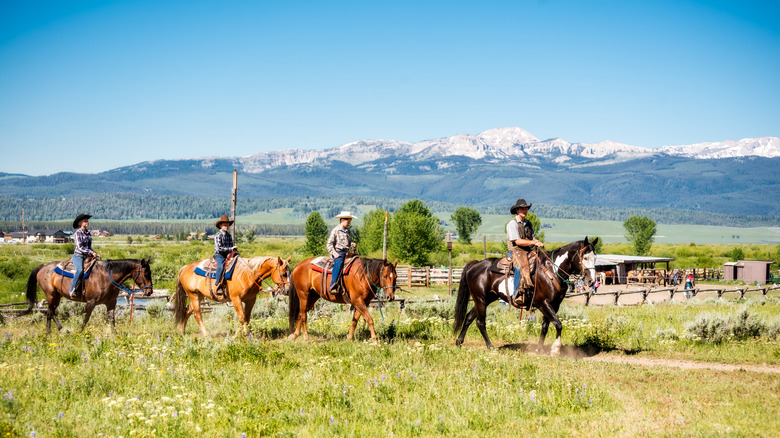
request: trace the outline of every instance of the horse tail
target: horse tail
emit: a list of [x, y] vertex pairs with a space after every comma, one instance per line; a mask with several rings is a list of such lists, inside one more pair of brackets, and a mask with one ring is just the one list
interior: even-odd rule
[[41, 264], [32, 271], [28, 279], [27, 285], [26, 296], [29, 305], [27, 310], [21, 314], [25, 315], [31, 313], [34, 307], [37, 300], [37, 290], [38, 284], [37, 279], [37, 275], [42, 268], [43, 268], [44, 264]]
[[300, 303], [294, 281], [290, 281], [289, 292], [289, 307], [289, 312], [288, 316], [289, 326], [288, 334], [293, 333], [296, 328], [297, 321], [300, 310]]
[[475, 262], [470, 260], [464, 267], [460, 278], [460, 282], [458, 290], [458, 294], [456, 300], [454, 314], [454, 322], [453, 331], [456, 333], [462, 328], [465, 322], [466, 312], [470, 296], [470, 289], [468, 285], [468, 272]]
[[177, 277], [176, 289], [174, 297], [174, 314], [175, 326], [179, 327], [183, 325], [186, 321], [187, 309], [187, 294], [182, 285], [180, 275], [181, 277], [181, 271]]

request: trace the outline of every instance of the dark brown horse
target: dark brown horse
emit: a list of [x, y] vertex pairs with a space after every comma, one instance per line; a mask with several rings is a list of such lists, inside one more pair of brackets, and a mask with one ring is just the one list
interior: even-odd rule
[[48, 301], [47, 324], [47, 332], [50, 332], [52, 320], [56, 323], [58, 330], [63, 329], [55, 313], [62, 297], [73, 300], [86, 303], [82, 331], [88, 322], [95, 306], [101, 304], [105, 305], [110, 316], [112, 326], [115, 326], [115, 310], [118, 294], [123, 290], [129, 293], [135, 292], [122, 287], [123, 282], [131, 278], [138, 288], [145, 291], [144, 296], [152, 295], [152, 279], [149, 258], [143, 260], [133, 259], [126, 259], [97, 261], [91, 268], [87, 279], [82, 280], [82, 293], [71, 299], [69, 294], [72, 278], [55, 272], [55, 268], [62, 262], [56, 261], [40, 265], [33, 270], [28, 280], [26, 297], [29, 303], [28, 313], [31, 311], [37, 299], [37, 288], [39, 284]]
[[374, 322], [367, 309], [370, 302], [377, 296], [381, 301], [388, 300], [393, 300], [396, 287], [396, 268], [397, 260], [391, 264], [384, 260], [358, 257], [344, 274], [343, 278], [347, 293], [342, 293], [335, 296], [327, 290], [330, 282], [330, 274], [324, 280], [326, 292], [322, 290], [323, 280], [322, 273], [312, 269], [312, 261], [321, 258], [312, 258], [304, 260], [296, 265], [292, 273], [293, 287], [289, 297], [289, 323], [290, 331], [289, 340], [294, 340], [303, 332], [304, 340], [308, 340], [307, 325], [307, 313], [312, 310], [316, 301], [321, 297], [331, 302], [351, 304], [355, 308], [347, 340], [352, 340], [359, 318], [363, 316], [369, 327], [372, 340], [376, 341], [377, 337], [374, 328]]
[[[534, 278], [535, 290], [532, 302], [532, 306], [540, 310], [543, 316], [539, 346], [539, 350], [543, 346], [550, 322], [555, 326], [557, 333], [556, 339], [551, 349], [551, 355], [560, 354], [562, 324], [557, 316], [557, 312], [572, 280], [582, 279], [588, 288], [595, 282], [595, 255], [594, 246], [598, 241], [598, 237], [591, 242], [586, 239], [573, 242], [549, 253], [539, 250], [540, 260], [536, 263], [542, 263], [551, 274], [547, 275], [540, 265], [536, 267]], [[494, 347], [487, 334], [485, 318], [487, 306], [498, 299], [508, 301], [507, 295], [497, 291], [505, 276], [491, 271], [491, 266], [496, 259], [488, 259], [481, 261], [474, 260], [467, 263], [463, 270], [455, 307], [454, 331], [462, 330], [455, 343], [459, 346], [463, 343], [468, 328], [475, 319], [488, 348]], [[474, 305], [470, 312], [466, 314], [469, 296], [473, 299]]]

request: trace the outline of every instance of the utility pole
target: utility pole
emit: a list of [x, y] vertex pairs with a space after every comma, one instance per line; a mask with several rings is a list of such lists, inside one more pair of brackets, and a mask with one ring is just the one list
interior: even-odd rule
[[388, 223], [388, 219], [389, 213], [386, 209], [385, 222], [384, 220], [383, 242], [383, 260], [387, 262], [387, 243]]
[[25, 223], [25, 217], [24, 208], [22, 208], [22, 225], [23, 231], [22, 229], [23, 236], [22, 243], [25, 244], [26, 242]]
[[449, 256], [448, 280], [449, 295], [452, 296], [453, 292], [452, 285], [452, 259], [451, 255], [452, 251], [452, 232], [447, 232], [446, 235], [447, 248]]
[[235, 236], [236, 234], [236, 226], [235, 222], [236, 218], [237, 191], [237, 170], [234, 169], [233, 176], [232, 200], [231, 207], [231, 220], [234, 221], [232, 228], [232, 235]]

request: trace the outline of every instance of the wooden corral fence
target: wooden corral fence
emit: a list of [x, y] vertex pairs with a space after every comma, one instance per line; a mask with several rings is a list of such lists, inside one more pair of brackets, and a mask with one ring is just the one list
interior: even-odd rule
[[[143, 310], [146, 306], [137, 302], [145, 302], [151, 300], [158, 300], [163, 299], [169, 304], [171, 297], [166, 289], [161, 289], [148, 297], [144, 297], [139, 294], [135, 296], [133, 310]], [[26, 312], [29, 303], [25, 301], [12, 303], [0, 304], [0, 313], [12, 315]], [[118, 302], [116, 308], [120, 310], [125, 310], [130, 308], [128, 301], [128, 294], [124, 292], [118, 295]], [[40, 300], [33, 308], [32, 312], [48, 312], [48, 306], [46, 300]], [[166, 309], [173, 310], [172, 305], [166, 305]]]
[[578, 293], [567, 294], [566, 299], [581, 296], [585, 296], [585, 306], [589, 305], [592, 298], [596, 296], [612, 296], [615, 298], [611, 302], [617, 305], [622, 305], [619, 298], [637, 294], [642, 294], [642, 300], [640, 304], [646, 303], [649, 296], [655, 294], [662, 294], [670, 300], [674, 299], [675, 294], [685, 294], [687, 298], [691, 298], [701, 293], [716, 292], [718, 298], [722, 298], [727, 293], [739, 294], [739, 298], [742, 299], [749, 293], [756, 295], [759, 291], [764, 298], [770, 291], [780, 291], [780, 286], [776, 285], [758, 287], [756, 286], [747, 285], [740, 287], [732, 286], [726, 287], [710, 286], [687, 289], [680, 287], [670, 287], [650, 288], [650, 287], [628, 290], [618, 290], [599, 292], [590, 291]]
[[[396, 269], [398, 285], [406, 285], [407, 288], [418, 287], [429, 287], [432, 285], [444, 285], [448, 284], [449, 278], [449, 272], [448, 268], [424, 267], [414, 267], [406, 265], [399, 265]], [[453, 285], [458, 284], [464, 267], [452, 267], [452, 279]]]
[[642, 269], [629, 271], [626, 276], [626, 284], [654, 284], [666, 286], [674, 286], [685, 283], [685, 280], [688, 274], [693, 274], [694, 281], [709, 280], [719, 280], [724, 278], [724, 273], [723, 268], [707, 268], [695, 269], [673, 269], [668, 271], [664, 269]]

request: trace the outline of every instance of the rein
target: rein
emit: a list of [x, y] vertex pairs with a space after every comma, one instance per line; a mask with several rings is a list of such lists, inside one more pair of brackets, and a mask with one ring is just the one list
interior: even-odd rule
[[[253, 278], [254, 284], [258, 286], [260, 292], [265, 292], [266, 308], [270, 309], [268, 301], [268, 293], [272, 294], [281, 290], [286, 285], [283, 279], [281, 285], [274, 282], [276, 288], [272, 290], [268, 291], [263, 290], [262, 282], [273, 275], [272, 274], [264, 278], [261, 274], [259, 282]], [[242, 257], [239, 259], [246, 265], [248, 270], [251, 272], [251, 268], [246, 260]], [[276, 269], [277, 273], [281, 271], [281, 266], [277, 264]], [[283, 278], [280, 272], [279, 277]], [[262, 267], [262, 263], [260, 266]]]
[[[128, 289], [117, 282], [112, 278], [108, 265], [108, 260], [106, 263], [106, 272], [111, 282], [121, 290], [125, 291], [130, 297], [136, 292], [143, 290], [150, 289], [153, 287], [151, 286], [141, 286], [137, 289], [132, 290]], [[141, 263], [139, 263], [137, 267], [136, 272], [133, 276], [133, 281], [136, 282], [137, 278], [141, 275]]]
[[[540, 252], [549, 260], [554, 269], [556, 276], [562, 281], [569, 286], [573, 284], [581, 279], [585, 277], [585, 269], [584, 264], [582, 261], [582, 252], [585, 248], [584, 246], [581, 250], [577, 250], [576, 253], [580, 260], [580, 264], [582, 267], [581, 273], [577, 275], [570, 273], [556, 265], [555, 263], [549, 255], [543, 251], [537, 251], [537, 255]], [[564, 273], [567, 277], [562, 276], [559, 271]], [[570, 280], [569, 278], [574, 278], [574, 280]]]
[[[384, 317], [382, 309], [382, 301], [387, 297], [382, 286], [374, 283], [371, 279], [369, 268], [370, 261], [364, 265], [364, 274], [369, 285], [375, 292], [375, 295], [377, 298], [378, 305], [382, 319], [384, 320]], [[381, 268], [379, 275], [381, 278]], [[368, 261], [369, 259], [365, 259]]]

